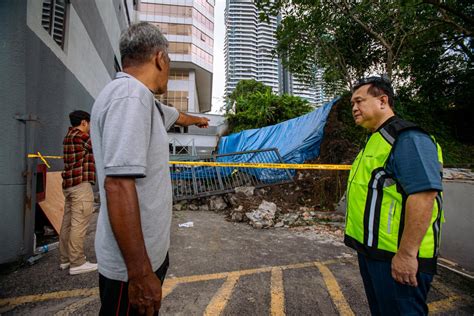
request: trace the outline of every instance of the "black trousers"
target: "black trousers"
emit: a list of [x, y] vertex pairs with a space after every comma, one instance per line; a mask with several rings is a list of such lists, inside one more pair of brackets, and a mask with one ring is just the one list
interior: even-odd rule
[[[134, 309], [129, 303], [128, 296], [128, 282], [125, 282], [109, 279], [99, 273], [99, 284], [101, 307], [99, 315], [104, 316], [121, 315], [119, 316], [135, 315], [139, 315], [138, 310]], [[169, 256], [167, 253], [165, 260], [155, 273], [162, 283], [163, 284], [169, 264]]]

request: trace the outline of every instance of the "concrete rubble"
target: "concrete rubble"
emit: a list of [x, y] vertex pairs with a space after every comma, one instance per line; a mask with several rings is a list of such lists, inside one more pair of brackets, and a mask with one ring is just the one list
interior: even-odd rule
[[461, 181], [474, 182], [474, 172], [469, 169], [459, 168], [444, 168], [443, 171], [443, 180], [450, 180]]
[[266, 228], [274, 226], [275, 214], [277, 210], [276, 204], [274, 203], [263, 200], [257, 209], [251, 212], [245, 212], [246, 217], [250, 220], [250, 224], [255, 228]]
[[[338, 235], [343, 232], [344, 220], [344, 213], [336, 211], [320, 210], [317, 205], [313, 207], [313, 201], [309, 198], [300, 200], [304, 202], [304, 206], [294, 202], [282, 203], [282, 200], [274, 199], [272, 195], [271, 188], [257, 188], [250, 186], [243, 186], [235, 188], [235, 193], [230, 193], [191, 200], [185, 200], [176, 202], [173, 206], [173, 211], [212, 211], [225, 214], [227, 220], [233, 222], [245, 222], [257, 229], [289, 227], [307, 227], [316, 225], [320, 226], [317, 231], [335, 233]], [[291, 191], [301, 189], [294, 184], [289, 186], [286, 190]], [[279, 191], [275, 194], [282, 195]]]

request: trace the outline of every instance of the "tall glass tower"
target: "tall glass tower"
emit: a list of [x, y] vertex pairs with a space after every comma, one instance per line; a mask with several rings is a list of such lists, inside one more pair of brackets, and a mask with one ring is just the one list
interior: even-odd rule
[[225, 18], [226, 34], [224, 50], [226, 67], [226, 75], [225, 94], [230, 95], [240, 80], [247, 79], [254, 79], [272, 88], [274, 93], [286, 93], [299, 96], [316, 105], [320, 104], [317, 97], [316, 88], [309, 84], [300, 81], [283, 69], [280, 60], [272, 53], [277, 44], [275, 33], [279, 22], [277, 17], [271, 16], [268, 22], [260, 22], [259, 17], [259, 11], [252, 0], [226, 0]]

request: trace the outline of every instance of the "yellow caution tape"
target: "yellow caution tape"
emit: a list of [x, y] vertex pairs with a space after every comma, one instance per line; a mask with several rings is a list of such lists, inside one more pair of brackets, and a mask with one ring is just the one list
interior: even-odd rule
[[38, 154], [28, 154], [28, 158], [40, 158], [48, 168], [52, 168], [51, 167], [48, 163], [46, 159], [62, 159], [62, 157], [60, 156], [44, 156], [39, 152], [36, 153]]
[[28, 154], [28, 158], [40, 158], [42, 157], [48, 159], [63, 159], [63, 156], [45, 156], [40, 154], [42, 153], [38, 152], [37, 154]]
[[295, 164], [273, 163], [252, 163], [214, 162], [183, 161], [171, 161], [168, 163], [175, 165], [207, 166], [230, 167], [255, 168], [262, 168], [285, 169], [306, 169], [329, 170], [350, 170], [352, 165], [345, 165], [323, 164]]
[[[262, 168], [285, 169], [293, 169], [324, 170], [350, 170], [352, 165], [319, 164], [295, 164], [273, 163], [246, 163], [224, 162], [213, 162], [191, 161], [169, 161], [169, 164], [175, 165], [202, 166], [229, 167], [254, 168]], [[39, 158], [50, 168], [49, 164], [47, 163], [46, 159], [62, 159], [62, 156], [44, 156], [39, 152], [36, 154], [28, 154], [28, 158]]]

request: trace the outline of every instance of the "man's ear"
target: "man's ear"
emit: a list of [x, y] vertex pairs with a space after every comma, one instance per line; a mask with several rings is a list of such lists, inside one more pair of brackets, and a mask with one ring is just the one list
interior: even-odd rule
[[380, 101], [381, 99], [381, 108], [383, 109], [387, 106], [389, 106], [388, 101], [388, 96], [386, 95], [382, 95]]
[[158, 52], [155, 56], [155, 62], [156, 66], [160, 72], [161, 70], [162, 72], [162, 64], [161, 66], [162, 55], [161, 57], [162, 52]]
[[156, 64], [157, 68], [161, 71], [163, 70], [163, 68], [167, 62], [166, 60], [165, 53], [163, 51], [159, 51], [156, 55]]

